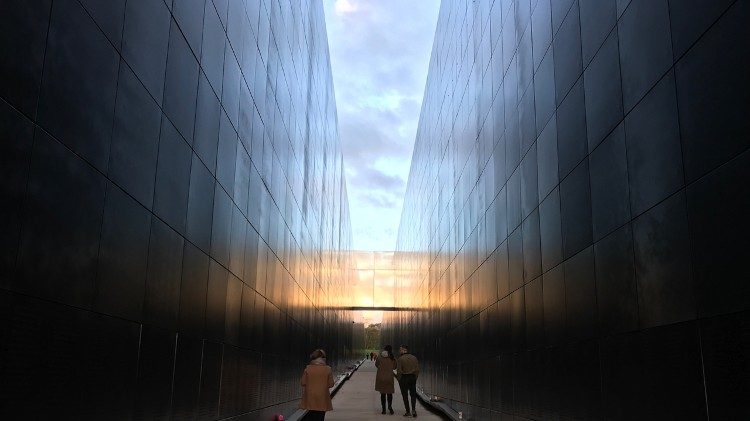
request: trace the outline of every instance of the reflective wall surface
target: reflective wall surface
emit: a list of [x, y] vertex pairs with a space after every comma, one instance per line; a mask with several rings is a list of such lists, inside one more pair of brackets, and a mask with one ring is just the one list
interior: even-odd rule
[[424, 365], [419, 384], [427, 393], [444, 397], [470, 420], [533, 420], [742, 419], [750, 418], [750, 288], [748, 267], [750, 152], [748, 49], [750, 9], [749, 1], [599, 0], [443, 1], [441, 9], [396, 250], [396, 270], [405, 275], [397, 280], [397, 305], [419, 310], [385, 316], [384, 343], [408, 343]]
[[395, 277], [393, 259], [394, 255], [393, 251], [352, 251], [351, 256], [353, 260], [352, 268], [354, 272], [350, 283], [351, 292], [350, 305], [361, 307], [394, 307], [396, 294], [395, 285]]
[[2, 139], [2, 259], [0, 263], [0, 419], [226, 419], [270, 419], [271, 414], [294, 412], [300, 395], [299, 376], [311, 350], [325, 347], [335, 371], [352, 359], [352, 318], [345, 312], [333, 310], [348, 294], [350, 227], [322, 3], [279, 0], [26, 0], [3, 2], [0, 17], [0, 135]]

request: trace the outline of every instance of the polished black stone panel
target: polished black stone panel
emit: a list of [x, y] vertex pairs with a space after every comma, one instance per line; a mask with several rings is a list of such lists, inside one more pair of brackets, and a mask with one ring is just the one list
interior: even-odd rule
[[199, 70], [199, 65], [189, 46], [188, 42], [180, 31], [179, 27], [174, 21], [171, 26], [169, 41], [169, 49], [167, 58], [163, 105], [164, 111], [182, 135], [191, 143], [193, 138]]
[[623, 116], [620, 71], [620, 65], [618, 53], [618, 40], [616, 31], [612, 31], [596, 54], [584, 73], [584, 78], [588, 147], [589, 151], [593, 150], [616, 125], [621, 121]]
[[210, 420], [219, 418], [218, 407], [219, 407], [220, 391], [222, 368], [222, 345], [214, 342], [204, 341], [203, 346], [201, 368], [200, 385], [197, 409], [197, 420]]
[[195, 56], [200, 58], [202, 39], [202, 30], [206, 0], [174, 0], [172, 6], [172, 13], [174, 18], [179, 26]]
[[555, 189], [540, 205], [539, 209], [541, 256], [542, 254], [542, 271], [545, 272], [560, 263], [563, 259], [563, 248], [561, 226], [560, 204], [559, 189]]
[[569, 94], [558, 107], [556, 117], [558, 162], [558, 171], [560, 180], [564, 179], [578, 164], [585, 157], [588, 150], [587, 143], [587, 136], [584, 85], [584, 81], [581, 77], [573, 87]]
[[587, 66], [605, 41], [615, 25], [617, 20], [616, 4], [616, 0], [579, 0], [581, 33], [581, 41], [582, 57], [584, 66]]
[[216, 169], [216, 164], [217, 148], [219, 136], [219, 124], [221, 112], [220, 102], [211, 87], [205, 73], [200, 72], [199, 78], [195, 119], [193, 148], [195, 152], [200, 158], [213, 175]]
[[231, 47], [228, 44], [225, 52], [223, 78], [222, 103], [234, 127], [238, 126], [239, 101], [240, 89], [240, 71], [239, 64]]
[[152, 217], [149, 212], [114, 184], [108, 184], [101, 234], [97, 269], [96, 292], [94, 299], [94, 308], [99, 312], [132, 320], [140, 320], [142, 316], [149, 247], [149, 235]]
[[[533, 9], [531, 20], [532, 30], [533, 53], [534, 63], [534, 69], [538, 69], [540, 65], [548, 51], [551, 44], [552, 36], [551, 13], [551, 6], [549, 1], [538, 1]], [[501, 7], [493, 5], [493, 11]]]
[[148, 255], [143, 314], [143, 318], [147, 323], [175, 331], [177, 327], [180, 305], [180, 292], [185, 242], [184, 238], [157, 218], [153, 218], [151, 226]]
[[238, 143], [238, 137], [227, 115], [222, 112], [220, 116], [219, 135], [219, 140], [217, 150], [217, 161], [216, 178], [228, 195], [232, 196], [234, 192], [234, 188], [236, 168], [236, 162]]
[[618, 22], [617, 29], [619, 40], [619, 46], [622, 78], [623, 100], [624, 108], [628, 113], [673, 64], [672, 47], [670, 28], [669, 8], [667, 0], [633, 0], [629, 5]]
[[[441, 7], [397, 244], [396, 266], [400, 271], [398, 305], [419, 310], [386, 315], [382, 332], [384, 343], [408, 343], [422, 363], [421, 386], [428, 395], [437, 395], [468, 419], [530, 420], [747, 419], [748, 352], [748, 223], [748, 101], [748, 20], [750, 5], [748, 1], [602, 0], [444, 1]], [[474, 270], [482, 260], [476, 244], [485, 244], [493, 271]], [[534, 108], [536, 138], [530, 137], [530, 106]], [[497, 295], [478, 299], [487, 282]], [[488, 118], [476, 120], [477, 110], [488, 110]], [[488, 106], [487, 87], [498, 92]], [[465, 71], [472, 68], [488, 69], [481, 76]], [[489, 53], [482, 48], [487, 42], [494, 43]], [[479, 171], [465, 162], [480, 163]]]
[[[518, 111], [516, 107], [512, 105], [505, 106], [506, 118], [505, 147], [505, 157], [506, 173], [509, 177], [520, 161], [520, 135], [519, 124], [517, 115]], [[507, 80], [504, 85], [506, 92], [505, 97], [505, 104], [513, 104], [517, 103], [517, 90], [513, 85], [517, 83], [517, 76], [515, 70], [509, 70], [508, 77], [512, 80]], [[515, 69], [515, 60], [511, 66], [511, 69]], [[506, 91], [512, 91], [509, 95]]]
[[[750, 286], [746, 281], [748, 277], [747, 267], [744, 263], [746, 252], [741, 246], [750, 233], [750, 225], [745, 215], [750, 202], [745, 185], [736, 182], [740, 180], [747, 180], [750, 175], [750, 153], [745, 152], [687, 188], [687, 202], [691, 241], [692, 261], [695, 276], [696, 294], [699, 315], [708, 316], [743, 310], [750, 297]], [[722, 202], [720, 208], [714, 205]]]
[[506, 190], [507, 192], [507, 226], [509, 232], [513, 232], [520, 224], [522, 220], [521, 185], [521, 168], [517, 167], [515, 171], [510, 176], [507, 182]]
[[524, 282], [524, 269], [523, 246], [523, 236], [522, 229], [518, 227], [508, 238], [508, 255], [509, 281], [510, 291], [513, 291], [522, 286]]
[[[32, 1], [0, 6], [0, 121], [3, 237], [0, 268], [0, 419], [270, 419], [274, 413], [292, 414], [299, 404], [299, 375], [311, 350], [322, 347], [337, 374], [354, 360], [350, 312], [338, 309], [351, 294], [350, 226], [322, 3], [192, 0]], [[529, 145], [536, 139], [533, 101], [525, 105], [525, 120], [515, 113], [516, 128], [523, 120]], [[495, 286], [486, 268], [471, 292], [472, 302], [483, 305], [478, 293]], [[473, 244], [475, 268], [479, 262], [478, 244], [487, 240], [476, 231]], [[520, 196], [520, 171], [514, 183]]]
[[104, 206], [107, 183], [96, 171], [62, 144], [37, 128], [35, 135], [25, 199], [22, 203], [22, 223], [16, 270], [10, 284], [12, 290], [86, 308], [91, 306], [93, 301]]
[[563, 21], [566, 17], [570, 10], [573, 5], [577, 5], [575, 0], [562, 0], [560, 1], [550, 1], [551, 6], [552, 28], [552, 33], [555, 34], [558, 32]]
[[4, 419], [33, 418], [39, 419], [59, 417], [59, 413], [75, 413], [77, 418], [131, 420], [133, 400], [135, 396], [140, 330], [139, 324], [27, 296], [8, 292], [5, 312], [2, 321], [8, 333], [2, 349], [3, 358], [0, 364], [3, 376], [0, 412]]
[[569, 176], [560, 183], [561, 213], [561, 227], [564, 258], [569, 258], [592, 243], [592, 213], [588, 162], [584, 161]]
[[613, 230], [622, 225], [630, 219], [630, 209], [627, 158], [624, 129], [623, 125], [619, 125], [590, 155], [589, 161], [591, 192], [591, 199], [593, 234], [595, 240], [599, 240]]
[[536, 143], [534, 144], [526, 154], [521, 163], [521, 210], [523, 219], [527, 218], [532, 211], [537, 208], [539, 204], [538, 189], [537, 153]]
[[542, 273], [541, 256], [540, 223], [540, 219], [539, 212], [535, 210], [523, 223], [523, 248], [524, 270], [524, 282], [527, 283], [532, 280], [537, 278]]
[[239, 373], [238, 374], [239, 359], [238, 348], [231, 346], [226, 346], [222, 358], [223, 362], [219, 412], [219, 418], [225, 418], [234, 414], [239, 413], [239, 406], [240, 400], [238, 399]]
[[0, 187], [2, 196], [7, 199], [0, 207], [0, 219], [2, 223], [2, 230], [5, 234], [0, 241], [1, 258], [0, 263], [0, 286], [7, 288], [11, 280], [11, 276], [16, 264], [18, 243], [20, 234], [21, 210], [21, 201], [24, 196], [28, 180], [34, 130], [33, 123], [3, 100], [0, 104], [0, 131], [4, 152], [0, 157], [0, 175], [4, 181]]
[[531, 348], [543, 346], [545, 342], [543, 306], [543, 289], [542, 278], [540, 277], [529, 283], [525, 287], [526, 332], [526, 343]]
[[572, 419], [593, 420], [602, 419], [601, 388], [601, 381], [600, 344], [596, 341], [591, 340], [573, 344], [569, 344], [563, 348], [561, 357], [565, 375], [561, 383], [563, 401], [561, 402], [562, 412]]
[[597, 324], [596, 293], [593, 249], [588, 247], [566, 261], [564, 265], [566, 321], [566, 332], [568, 337], [572, 339], [586, 339], [596, 335]]
[[187, 212], [186, 230], [187, 238], [204, 252], [208, 253], [211, 243], [211, 222], [213, 217], [214, 197], [216, 181], [203, 163], [196, 154], [193, 154], [190, 175]]
[[35, 116], [41, 79], [52, 0], [35, 0], [3, 5], [3, 11], [4, 19], [0, 34], [0, 81], [0, 94], [15, 105], [20, 111], [28, 116]]
[[156, 179], [154, 189], [153, 209], [154, 213], [171, 227], [184, 236], [187, 231], [187, 215], [190, 187], [192, 155], [192, 150], [165, 116], [162, 120], [156, 171]]
[[227, 267], [229, 262], [229, 253], [232, 217], [232, 210], [234, 206], [231, 200], [227, 194], [218, 183], [215, 186], [213, 204], [213, 216], [211, 232], [211, 240], [210, 255], [225, 267]]
[[633, 221], [634, 250], [639, 299], [639, 317], [641, 326], [646, 327], [680, 321], [694, 319], [696, 314], [694, 289], [690, 261], [690, 245], [685, 198], [684, 192], [679, 192]]
[[561, 104], [573, 85], [577, 82], [582, 71], [581, 40], [579, 8], [578, 1], [576, 0], [567, 12], [563, 21], [553, 38], [554, 63], [555, 71], [555, 90], [558, 105]]
[[553, 116], [541, 132], [537, 140], [537, 160], [539, 197], [542, 201], [559, 182], [558, 169], [557, 130], [556, 118]]
[[510, 280], [507, 241], [501, 244], [494, 252], [496, 281], [498, 298], [506, 297], [510, 292]]
[[201, 340], [191, 338], [183, 335], [178, 337], [176, 343], [176, 350], [174, 358], [174, 388], [172, 392], [172, 403], [171, 414], [174, 418], [183, 419], [193, 419], [195, 416], [200, 388], [202, 344]]
[[242, 302], [242, 298], [243, 282], [237, 277], [230, 274], [228, 281], [226, 293], [224, 338], [226, 343], [237, 346], [239, 342], [241, 308]]
[[229, 279], [229, 274], [227, 270], [213, 259], [210, 263], [206, 300], [206, 330], [205, 334], [208, 339], [218, 340], [224, 336], [225, 323], [226, 319], [226, 307], [227, 287]]
[[700, 327], [704, 369], [706, 397], [711, 415], [720, 418], [736, 418], [741, 419], [750, 416], [750, 408], [745, 397], [748, 393], [750, 373], [746, 358], [750, 344], [750, 314], [743, 312], [702, 320]]
[[234, 206], [232, 213], [232, 219], [230, 233], [230, 255], [228, 268], [234, 275], [242, 277], [244, 274], [245, 242], [246, 240], [248, 223], [240, 209]]
[[617, 15], [618, 19], [620, 18], [632, 0], [618, 0], [616, 1], [617, 5]]
[[[745, 1], [735, 2], [675, 65], [675, 76], [686, 182], [694, 181], [748, 148], [750, 144], [750, 127], [743, 107], [735, 106], [744, 102], [750, 93], [750, 82], [745, 75], [750, 63], [747, 44], [734, 41], [738, 39], [747, 39], [750, 29], [746, 23], [750, 17], [750, 7]], [[723, 2], [712, 2], [712, 8]], [[701, 101], [694, 101], [697, 96]]]
[[602, 389], [604, 412], [607, 419], [628, 420], [641, 417], [644, 413], [649, 416], [667, 418], [676, 417], [680, 419], [697, 420], [706, 419], [707, 412], [701, 368], [701, 357], [697, 325], [693, 322], [668, 326], [616, 336], [603, 340], [601, 348]]
[[691, 2], [690, 4], [678, 1], [669, 0], [671, 30], [674, 56], [676, 60], [685, 53], [716, 21], [734, 2], [730, 0], [709, 1], [703, 0]]
[[162, 121], [161, 111], [133, 72], [124, 64], [120, 66], [114, 122], [108, 169], [108, 174], [113, 181], [147, 208], [152, 207], [158, 150], [160, 126]]
[[546, 345], [555, 345], [563, 342], [566, 336], [565, 295], [565, 288], [563, 266], [559, 265], [543, 275], [543, 289], [544, 321]]
[[169, 419], [172, 394], [172, 385], [175, 361], [176, 336], [174, 332], [145, 325], [141, 334], [141, 342], [138, 363], [137, 388], [133, 414], [133, 419]]
[[618, 333], [637, 329], [638, 323], [638, 303], [633, 250], [632, 229], [630, 225], [626, 225], [596, 243], [594, 247], [596, 278], [596, 289], [599, 324], [602, 334]]
[[212, 3], [207, 1], [204, 13], [202, 45], [200, 62], [210, 84], [217, 96], [220, 96], [222, 91], [222, 75], [224, 64], [226, 37], [218, 14]]
[[510, 317], [510, 345], [509, 349], [513, 351], [518, 351], [526, 348], [526, 323], [525, 300], [525, 288], [520, 288], [508, 296]]
[[682, 187], [684, 180], [677, 112], [677, 104], [674, 87], [674, 78], [668, 73], [625, 119], [626, 142], [630, 188], [631, 213], [635, 216], [655, 205]]
[[124, 23], [126, 0], [116, 0], [105, 2], [101, 2], [94, 0], [81, 0], [80, 2], [88, 12], [92, 18], [105, 34], [112, 44], [119, 50], [121, 49], [123, 27]]
[[[123, 29], [122, 56], [137, 75], [156, 102], [161, 105], [164, 91], [165, 73], [170, 34], [170, 14], [166, 4], [145, 0], [131, 0], [126, 2], [124, 27]], [[189, 68], [185, 70], [188, 75], [191, 71]]]
[[550, 118], [554, 113], [556, 105], [555, 99], [554, 84], [554, 60], [552, 52], [547, 52], [536, 71], [534, 77], [535, 100], [536, 118], [537, 133], [541, 133], [548, 124]]
[[[520, 100], [518, 112], [519, 112], [519, 123], [521, 148], [520, 151], [522, 155], [526, 155], [529, 148], [535, 140], [537, 135], [535, 115], [534, 90], [532, 86]], [[528, 65], [530, 69], [530, 63]]]
[[37, 123], [80, 156], [103, 172], [107, 170], [120, 60], [117, 53], [80, 4], [73, 0], [62, 0], [53, 4], [46, 50], [37, 114]]

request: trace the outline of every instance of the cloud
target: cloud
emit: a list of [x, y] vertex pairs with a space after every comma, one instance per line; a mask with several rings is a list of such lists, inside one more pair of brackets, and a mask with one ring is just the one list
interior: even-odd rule
[[362, 202], [368, 203], [374, 207], [383, 208], [396, 208], [399, 204], [398, 200], [392, 197], [378, 193], [371, 193], [369, 194], [362, 195]]
[[356, 5], [350, 1], [346, 0], [336, 0], [334, 5], [335, 11], [337, 15], [345, 15], [345, 14], [354, 12], [358, 9]]
[[348, 140], [342, 144], [342, 149], [348, 164], [350, 163], [356, 166], [373, 160], [378, 157], [393, 157], [398, 158], [411, 151], [411, 143], [405, 141], [406, 136], [401, 136], [397, 133], [399, 126], [399, 122], [391, 123], [387, 115], [373, 116], [365, 119], [355, 114], [347, 118], [340, 118], [339, 126], [340, 136]]
[[356, 249], [379, 250], [392, 250], [395, 246], [403, 198], [419, 116], [439, 7], [439, 0], [404, 1], [400, 0], [325, 0], [324, 2], [341, 141], [347, 180], [354, 245]]
[[361, 168], [352, 169], [350, 173], [354, 176], [349, 184], [356, 186], [372, 190], [381, 190], [393, 193], [399, 193], [405, 186], [405, 180], [399, 175], [390, 175], [372, 166], [366, 166]]

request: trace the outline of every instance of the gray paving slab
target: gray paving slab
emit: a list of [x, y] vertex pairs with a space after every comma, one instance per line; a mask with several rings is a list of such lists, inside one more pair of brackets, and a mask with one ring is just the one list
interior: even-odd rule
[[[327, 413], [325, 421], [339, 421], [392, 420], [407, 420], [403, 415], [405, 411], [402, 395], [398, 389], [397, 382], [393, 405], [395, 415], [381, 415], [380, 394], [374, 390], [376, 369], [373, 361], [366, 360], [337, 393], [333, 400], [333, 411]], [[407, 418], [426, 421], [443, 420], [441, 416], [430, 412], [418, 401], [417, 406], [417, 418]]]

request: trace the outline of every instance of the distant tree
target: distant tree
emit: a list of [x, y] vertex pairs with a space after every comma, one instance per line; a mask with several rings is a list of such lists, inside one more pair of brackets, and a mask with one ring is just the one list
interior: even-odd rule
[[365, 345], [367, 349], [380, 349], [380, 326], [381, 328], [380, 322], [376, 324], [372, 324], [368, 326], [365, 330]]

